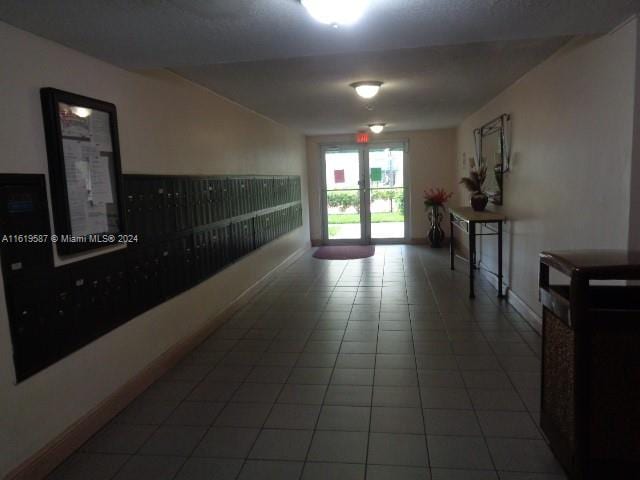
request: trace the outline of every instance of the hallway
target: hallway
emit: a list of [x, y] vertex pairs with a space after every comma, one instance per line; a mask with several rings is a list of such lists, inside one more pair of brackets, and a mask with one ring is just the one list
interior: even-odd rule
[[512, 308], [496, 303], [495, 292], [487, 281], [479, 280], [474, 302], [467, 299], [467, 275], [449, 270], [447, 251], [414, 246], [378, 246], [374, 258], [351, 261], [323, 261], [312, 258], [309, 252], [275, 277], [248, 305], [124, 411], [49, 477], [53, 479], [180, 479], [279, 479], [369, 479], [560, 480], [565, 478], [536, 427], [539, 398], [539, 337]]

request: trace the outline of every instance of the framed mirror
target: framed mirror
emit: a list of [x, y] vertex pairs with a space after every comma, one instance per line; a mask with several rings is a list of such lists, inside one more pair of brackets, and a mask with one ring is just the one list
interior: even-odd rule
[[504, 175], [509, 169], [509, 160], [508, 129], [510, 122], [510, 115], [504, 114], [473, 131], [476, 151], [476, 157], [480, 166], [486, 166], [487, 170], [487, 175], [485, 183], [485, 190], [493, 204], [498, 205], [503, 205], [503, 179]]

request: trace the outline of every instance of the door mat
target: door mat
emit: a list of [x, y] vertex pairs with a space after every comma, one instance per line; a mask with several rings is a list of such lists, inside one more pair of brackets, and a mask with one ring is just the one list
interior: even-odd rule
[[346, 260], [367, 258], [373, 256], [375, 253], [375, 246], [371, 245], [355, 245], [353, 246], [324, 246], [319, 248], [314, 252], [313, 257], [320, 259], [331, 260]]

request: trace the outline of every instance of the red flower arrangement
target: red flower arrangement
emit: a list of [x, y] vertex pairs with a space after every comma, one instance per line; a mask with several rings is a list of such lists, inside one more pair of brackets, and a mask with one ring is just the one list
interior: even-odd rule
[[443, 206], [453, 195], [453, 193], [448, 193], [442, 188], [431, 188], [424, 191], [423, 197], [424, 199], [424, 203], [426, 207], [439, 206]]

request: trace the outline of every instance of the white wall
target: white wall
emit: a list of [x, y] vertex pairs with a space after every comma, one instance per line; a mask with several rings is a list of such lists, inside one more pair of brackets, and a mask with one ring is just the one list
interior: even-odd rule
[[[538, 254], [544, 250], [593, 248], [627, 248], [629, 235], [630, 189], [636, 63], [637, 23], [634, 19], [609, 34], [595, 39], [575, 39], [549, 59], [538, 66], [462, 123], [458, 130], [457, 172], [460, 177], [468, 171], [462, 160], [474, 156], [472, 130], [502, 113], [512, 114], [512, 169], [504, 178], [504, 206], [495, 208], [505, 213], [509, 220], [506, 228], [505, 253], [507, 280], [513, 292], [538, 314], [541, 310], [538, 301]], [[482, 241], [482, 261], [490, 270], [497, 271], [495, 242], [492, 238]]]
[[636, 27], [637, 40], [636, 47], [635, 71], [636, 78], [634, 103], [635, 111], [633, 129], [633, 145], [632, 166], [631, 185], [630, 192], [631, 196], [630, 207], [629, 242], [629, 249], [633, 250], [640, 251], [640, 28]]
[[0, 23], [0, 171], [10, 173], [46, 173], [47, 165], [39, 92], [40, 87], [54, 87], [116, 103], [118, 111], [123, 173], [184, 174], [299, 174], [303, 178], [304, 226], [258, 251], [202, 284], [149, 311], [22, 383], [15, 385], [4, 289], [0, 286], [0, 477], [34, 453], [135, 375], [162, 353], [206, 324], [240, 294], [294, 252], [308, 245], [309, 236], [306, 183], [305, 137], [167, 72], [135, 73], [126, 71]]
[[[410, 217], [409, 226], [409, 239], [425, 240], [428, 229], [428, 222], [423, 202], [423, 191], [429, 187], [441, 187], [453, 192], [456, 182], [455, 177], [456, 129], [440, 129], [438, 130], [398, 132], [384, 132], [371, 139], [380, 142], [407, 141], [409, 160], [407, 182], [411, 193], [409, 204]], [[309, 178], [309, 202], [311, 237], [316, 242], [322, 241], [322, 206], [321, 202], [322, 182], [321, 144], [340, 144], [355, 143], [355, 133], [350, 135], [339, 135], [307, 137], [307, 154]], [[459, 199], [453, 198], [451, 204], [456, 204]], [[443, 222], [443, 228], [447, 228], [447, 222]]]

